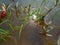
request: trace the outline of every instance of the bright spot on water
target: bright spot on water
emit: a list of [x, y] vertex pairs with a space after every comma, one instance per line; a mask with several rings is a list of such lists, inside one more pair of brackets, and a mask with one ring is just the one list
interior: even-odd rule
[[38, 17], [34, 14], [32, 18], [33, 18], [34, 20]]
[[35, 21], [37, 17], [34, 13], [33, 17], [32, 15], [29, 21], [29, 25], [34, 26], [35, 26]]

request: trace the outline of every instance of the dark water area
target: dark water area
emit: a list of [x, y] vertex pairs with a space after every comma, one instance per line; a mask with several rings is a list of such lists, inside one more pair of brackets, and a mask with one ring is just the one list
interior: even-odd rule
[[[49, 32], [49, 33], [53, 35], [52, 37], [46, 37], [46, 38], [41, 36], [40, 33], [42, 30], [39, 26], [34, 25], [33, 21], [32, 24], [26, 24], [23, 29], [23, 31], [21, 35], [21, 40], [19, 40], [19, 39], [18, 35], [19, 37], [18, 33], [19, 31], [14, 33], [14, 34], [11, 35], [14, 37], [14, 38], [10, 39], [12, 38], [8, 39], [8, 42], [4, 42], [0, 43], [0, 45], [49, 45], [48, 43], [54, 42], [51, 44], [50, 45], [57, 45], [57, 40], [60, 34], [60, 29], [56, 28], [55, 28]], [[7, 3], [6, 4], [12, 3], [13, 5], [12, 6], [18, 1], [20, 6], [31, 4], [33, 6], [31, 7], [39, 8], [40, 6], [40, 2], [42, 2], [42, 0], [15, 0], [15, 2], [8, 0], [0, 0], [0, 6], [2, 2], [3, 3]], [[12, 23], [13, 21], [14, 26], [19, 25], [21, 25], [22, 21], [20, 20], [16, 20], [18, 19], [14, 16], [16, 15], [12, 15], [11, 20]], [[50, 19], [52, 14], [53, 16], [55, 12], [59, 10], [60, 10], [60, 6], [59, 6], [54, 9], [48, 14], [49, 16], [48, 17], [50, 21], [52, 19]], [[59, 15], [54, 21], [54, 25], [59, 26], [60, 26], [60, 21], [59, 17], [60, 19]], [[8, 22], [3, 24], [0, 26], [1, 27], [2, 27], [6, 29], [6, 30], [10, 30], [10, 28], [8, 26]], [[46, 6], [50, 8], [52, 6], [53, 8], [54, 2], [53, 4], [54, 0], [49, 0], [49, 2]], [[16, 40], [13, 39], [15, 38]], [[59, 14], [60, 14], [60, 13], [59, 12]]]

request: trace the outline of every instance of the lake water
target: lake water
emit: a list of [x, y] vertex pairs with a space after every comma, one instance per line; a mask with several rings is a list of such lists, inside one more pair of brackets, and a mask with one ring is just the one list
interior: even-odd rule
[[[27, 24], [25, 25], [21, 36], [21, 40], [18, 39], [19, 37], [18, 37], [18, 33], [20, 31], [16, 32], [12, 36], [14, 36], [14, 38], [16, 38], [17, 42], [16, 42], [17, 44], [15, 44], [15, 41], [11, 39], [8, 40], [8, 42], [2, 42], [2, 43], [0, 43], [0, 45], [48, 45], [48, 43], [50, 43], [53, 42], [53, 44], [50, 44], [50, 45], [57, 45], [57, 39], [58, 39], [58, 37], [60, 35], [60, 33], [59, 33], [60, 31], [59, 31], [60, 29], [58, 29], [58, 26], [60, 27], [60, 16], [57, 17], [57, 18], [54, 19], [53, 24], [56, 25], [57, 27], [56, 27], [52, 30], [49, 33], [53, 35], [52, 37], [47, 37], [47, 38], [44, 38], [39, 34], [41, 32], [42, 29], [38, 26], [32, 24]], [[29, 4], [31, 4], [32, 7], [34, 7], [34, 8], [40, 8], [40, 4], [41, 4], [42, 0], [15, 0], [15, 2], [9, 0], [0, 0], [0, 6], [2, 3], [6, 3], [7, 4], [7, 3], [12, 3], [13, 5], [12, 6], [18, 1], [20, 6], [24, 6]], [[52, 10], [51, 12], [48, 14], [48, 17], [47, 17], [49, 20], [48, 21], [51, 20], [51, 16], [56, 14], [55, 14], [57, 11], [60, 11], [60, 6], [58, 6]], [[48, 0], [48, 1], [46, 1], [48, 3], [44, 4], [43, 8], [46, 6], [46, 7], [50, 8], [54, 6], [54, 2], [55, 0]], [[15, 27], [16, 25], [21, 25], [21, 21], [18, 21], [17, 18], [14, 15], [11, 17], [11, 21], [15, 21], [13, 23]], [[0, 26], [8, 30], [10, 30], [10, 28], [8, 27], [8, 25], [7, 25], [8, 23], [5, 23], [3, 25]], [[47, 11], [45, 8], [44, 11]], [[60, 3], [60, 0], [59, 3]], [[59, 15], [60, 13], [58, 14]], [[50, 1], [48, 2], [48, 1]], [[32, 23], [34, 23], [32, 22]]]

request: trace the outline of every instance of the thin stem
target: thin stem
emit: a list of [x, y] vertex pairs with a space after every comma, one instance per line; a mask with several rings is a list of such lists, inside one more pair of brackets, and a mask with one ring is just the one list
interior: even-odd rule
[[8, 23], [10, 28], [11, 28], [12, 32], [13, 31], [15, 30], [12, 24]]
[[20, 39], [23, 27], [23, 23], [20, 28], [19, 35], [19, 41]]
[[[58, 5], [54, 5], [54, 7], [49, 10], [48, 10], [48, 12], [45, 14], [45, 16], [50, 13], [49, 12], [51, 12], [54, 8], [57, 7]], [[60, 5], [60, 4], [59, 4]]]
[[9, 21], [10, 20], [6, 20], [2, 22], [0, 24], [1, 25]]
[[18, 44], [16, 38], [15, 38], [12, 36], [7, 36], [10, 38], [13, 40], [14, 40], [15, 44], [16, 45]]

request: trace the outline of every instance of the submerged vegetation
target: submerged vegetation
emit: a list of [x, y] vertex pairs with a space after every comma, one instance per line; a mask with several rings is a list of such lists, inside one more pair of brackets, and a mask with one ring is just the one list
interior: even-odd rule
[[[49, 8], [48, 7], [45, 7], [48, 11], [44, 12], [44, 10], [42, 8], [44, 6], [44, 4], [47, 0], [43, 0], [41, 4], [41, 7], [37, 9], [32, 9], [31, 5], [29, 4], [27, 6], [19, 6], [19, 2], [16, 3], [12, 8], [12, 4], [6, 4], [4, 2], [1, 7], [2, 7], [2, 10], [0, 15], [0, 42], [2, 40], [6, 41], [7, 38], [9, 38], [9, 37], [13, 37], [13, 36], [11, 36], [12, 33], [15, 32], [16, 30], [19, 31], [19, 39], [21, 38], [21, 36], [24, 26], [26, 23], [29, 23], [29, 20], [33, 20], [34, 21], [34, 23], [36, 26], [40, 26], [41, 29], [42, 29], [42, 32], [40, 32], [40, 35], [42, 35], [43, 37], [45, 37], [45, 38], [49, 36], [53, 36], [53, 35], [49, 34], [49, 31], [53, 29], [53, 26], [52, 24], [54, 19], [60, 14], [60, 11], [56, 12], [56, 14], [52, 16], [52, 20], [49, 23], [46, 22], [47, 19], [44, 18], [55, 8], [60, 5], [58, 2], [59, 2], [59, 0], [55, 0], [55, 5], [53, 7]], [[13, 15], [16, 16], [17, 20], [19, 20], [19, 21], [22, 20], [22, 24], [18, 26], [18, 25], [14, 26], [13, 22], [11, 22], [11, 18]], [[5, 30], [5, 29], [3, 29], [3, 27], [1, 27], [1, 25], [8, 22], [8, 24], [11, 30]], [[27, 15], [24, 18], [20, 19], [20, 17], [21, 15]], [[59, 43], [60, 41], [59, 41], [60, 39], [58, 40], [58, 45], [59, 45]], [[10, 0], [14, 2], [15, 0]], [[52, 29], [47, 29], [48, 27]], [[57, 13], [59, 13], [58, 15]], [[50, 26], [50, 27], [49, 27]], [[52, 28], [51, 27], [52, 27]], [[50, 45], [50, 44], [49, 45]]]

